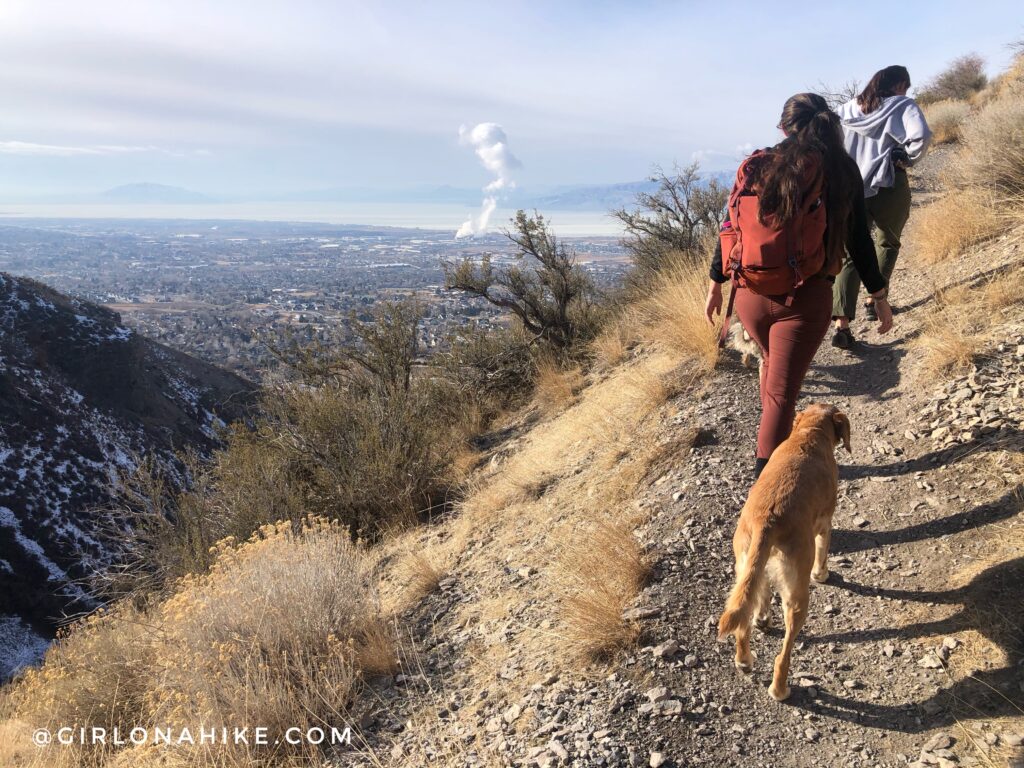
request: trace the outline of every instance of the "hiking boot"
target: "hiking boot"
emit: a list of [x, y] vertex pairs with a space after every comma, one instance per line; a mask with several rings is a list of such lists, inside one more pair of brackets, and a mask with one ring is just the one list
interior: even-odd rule
[[837, 329], [831, 341], [832, 346], [841, 349], [849, 349], [854, 345], [855, 341], [853, 334], [849, 328], [844, 328], [840, 329]]
[[865, 318], [870, 321], [877, 321], [878, 319], [877, 313], [873, 302], [864, 304], [864, 310]]

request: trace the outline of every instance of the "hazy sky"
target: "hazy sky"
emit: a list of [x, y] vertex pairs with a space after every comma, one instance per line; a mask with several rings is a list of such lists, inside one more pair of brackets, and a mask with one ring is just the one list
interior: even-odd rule
[[625, 181], [644, 177], [653, 163], [687, 162], [698, 153], [709, 169], [733, 166], [738, 147], [773, 143], [780, 106], [787, 96], [822, 82], [839, 83], [896, 62], [907, 65], [915, 82], [923, 82], [956, 55], [976, 50], [996, 72], [1010, 60], [1006, 44], [1024, 36], [1019, 0], [1000, 2], [721, 3], [653, 2], [349, 2], [342, 0], [0, 0], [0, 193], [5, 196], [101, 189], [138, 180], [178, 185], [209, 193], [281, 192], [342, 186], [483, 185], [491, 180], [470, 148], [458, 142], [459, 125], [491, 121], [502, 125], [522, 166], [515, 174], [520, 185]]

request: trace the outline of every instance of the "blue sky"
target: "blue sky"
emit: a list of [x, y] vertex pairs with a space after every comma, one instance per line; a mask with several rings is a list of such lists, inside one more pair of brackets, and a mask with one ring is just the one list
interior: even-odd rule
[[732, 166], [740, 147], [773, 143], [780, 106], [787, 96], [818, 84], [866, 78], [882, 65], [904, 63], [919, 84], [960, 53], [979, 52], [994, 73], [1009, 62], [1007, 43], [1024, 37], [1018, 2], [703, 3], [669, 2], [348, 2], [344, 0], [167, 0], [1, 0], [0, 13], [0, 192], [5, 198], [93, 190], [142, 181], [179, 185], [210, 194], [281, 193], [320, 188], [428, 185], [482, 186], [491, 179], [471, 150], [458, 142], [459, 125], [491, 121], [502, 125], [521, 164], [514, 179], [520, 186], [628, 181], [643, 177], [654, 163], [686, 162], [699, 155], [710, 170]]

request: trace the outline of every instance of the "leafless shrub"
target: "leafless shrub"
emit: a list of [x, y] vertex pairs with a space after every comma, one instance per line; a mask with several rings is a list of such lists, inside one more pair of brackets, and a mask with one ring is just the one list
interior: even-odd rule
[[916, 91], [916, 100], [923, 105], [945, 100], [966, 100], [986, 86], [988, 79], [984, 69], [984, 59], [976, 54], [968, 54], [953, 60], [948, 67]]
[[675, 167], [670, 175], [658, 167], [649, 179], [659, 185], [654, 193], [639, 193], [634, 209], [618, 209], [611, 213], [624, 224], [627, 236], [623, 243], [631, 257], [633, 265], [628, 281], [633, 292], [642, 294], [654, 284], [658, 275], [682, 254], [704, 259], [717, 237], [730, 189], [714, 179], [702, 179], [697, 162], [683, 168]]
[[512, 314], [527, 333], [559, 354], [570, 354], [579, 344], [592, 338], [597, 328], [596, 292], [588, 275], [576, 262], [575, 252], [557, 239], [543, 216], [536, 213], [531, 217], [520, 209], [513, 220], [513, 228], [505, 234], [516, 247], [516, 264], [506, 267], [495, 267], [490, 256], [486, 254], [478, 263], [468, 258], [456, 264], [445, 264], [446, 287], [479, 297]]
[[852, 79], [838, 85], [831, 85], [820, 80], [818, 85], [808, 90], [816, 92], [824, 98], [832, 110], [836, 110], [844, 104], [855, 98], [861, 92], [862, 88], [859, 80]]

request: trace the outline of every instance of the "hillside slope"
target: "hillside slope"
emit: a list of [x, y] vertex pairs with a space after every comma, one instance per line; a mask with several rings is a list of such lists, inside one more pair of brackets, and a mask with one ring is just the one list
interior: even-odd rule
[[[1024, 569], [1024, 380], [1024, 218], [1019, 205], [995, 206], [991, 156], [1024, 158], [1003, 150], [1020, 132], [1024, 101], [993, 99], [962, 126], [962, 148], [936, 151], [914, 170], [916, 207], [892, 284], [897, 327], [883, 338], [862, 318], [853, 325], [861, 344], [849, 352], [822, 346], [805, 383], [801, 406], [821, 401], [842, 407], [852, 422], [853, 453], [839, 453], [840, 485], [827, 584], [816, 585], [794, 658], [791, 698], [777, 704], [765, 690], [782, 635], [777, 628], [756, 634], [753, 675], [734, 669], [731, 646], [716, 642], [716, 624], [734, 575], [731, 536], [748, 490], [758, 415], [757, 371], [732, 350], [720, 354], [703, 314], [707, 266], [683, 257], [662, 267], [645, 292], [605, 321], [584, 368], [538, 365], [533, 402], [470, 440], [476, 453], [459, 456], [458, 498], [377, 539], [353, 541], [338, 520], [292, 519], [224, 538], [212, 549], [210, 570], [185, 576], [148, 601], [126, 600], [77, 624], [48, 651], [45, 661], [0, 692], [0, 763], [29, 766], [395, 766], [790, 766], [990, 766], [1020, 768], [1024, 762], [1024, 609], [1019, 593]], [[352, 744], [192, 745], [98, 745], [40, 750], [31, 743], [34, 730], [71, 722], [119, 728], [202, 725], [353, 728]], [[280, 478], [256, 462], [236, 488], [243, 513]], [[939, 175], [950, 161], [975, 173], [961, 188]], [[305, 449], [352, 434], [341, 430], [298, 443]]]
[[175, 450], [191, 447], [207, 452], [215, 443], [214, 425], [239, 413], [251, 386], [242, 379], [140, 337], [123, 327], [118, 316], [107, 309], [60, 294], [36, 282], [2, 273], [0, 277], [0, 631], [5, 643], [0, 658], [0, 678], [32, 656], [40, 646], [28, 628], [47, 636], [61, 615], [81, 608], [89, 600], [75, 582], [86, 574], [89, 560], [103, 560], [107, 554], [96, 534], [95, 508], [111, 501], [117, 474], [151, 451], [170, 463]]
[[[731, 533], [748, 488], [758, 413], [756, 373], [728, 351], [711, 378], [692, 390], [670, 357], [643, 355], [594, 380], [563, 414], [516, 426], [522, 432], [488, 459], [474, 494], [456, 517], [399, 540], [380, 562], [403, 624], [417, 628], [405, 652], [406, 672], [383, 688], [362, 755], [344, 755], [339, 764], [421, 765], [434, 759], [450, 765], [898, 766], [920, 759], [927, 765], [1017, 765], [1024, 728], [1024, 614], [1018, 591], [1024, 578], [1024, 463], [1021, 459], [1024, 418], [1024, 296], [1020, 296], [1023, 231], [1013, 230], [958, 260], [928, 267], [915, 261], [913, 220], [892, 287], [898, 320], [893, 335], [881, 338], [861, 319], [854, 326], [863, 343], [852, 353], [821, 346], [801, 401], [834, 403], [848, 413], [853, 426], [853, 456], [840, 455], [841, 486], [830, 560], [832, 578], [813, 590], [810, 615], [793, 661], [793, 697], [779, 705], [765, 692], [782, 635], [778, 628], [756, 638], [757, 668], [749, 678], [733, 669], [730, 646], [715, 642], [717, 618], [732, 580]], [[1005, 297], [987, 311], [994, 330], [976, 362], [955, 375], [929, 378], [916, 342], [947, 293], [994, 285]], [[634, 525], [653, 566], [646, 586], [625, 612], [624, 632], [638, 632], [638, 643], [602, 662], [581, 665], [577, 651], [588, 642], [573, 593], [588, 595], [592, 631], [609, 624], [592, 614], [613, 605], [626, 542], [608, 546], [607, 525]], [[940, 151], [918, 172], [915, 204], [926, 202], [945, 153]], [[678, 394], [656, 409], [647, 405], [658, 389]]]

